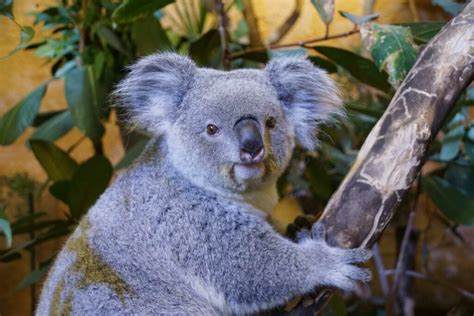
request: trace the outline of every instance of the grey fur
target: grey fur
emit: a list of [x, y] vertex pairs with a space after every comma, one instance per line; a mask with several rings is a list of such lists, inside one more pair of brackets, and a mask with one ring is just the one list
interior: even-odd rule
[[[83, 222], [88, 224], [78, 228], [58, 257], [45, 284], [36, 315], [46, 315], [69, 311], [76, 315], [149, 315], [153, 314], [208, 315], [244, 314], [257, 312], [281, 305], [296, 295], [304, 294], [321, 285], [351, 289], [356, 281], [367, 281], [370, 277], [367, 271], [353, 264], [369, 259], [369, 251], [361, 249], [348, 250], [329, 247], [324, 240], [324, 233], [319, 225], [296, 244], [279, 235], [265, 220], [265, 211], [272, 208], [277, 201], [276, 181], [288, 164], [296, 141], [312, 148], [311, 138], [318, 123], [329, 118], [330, 113], [338, 111], [340, 102], [331, 79], [323, 72], [304, 59], [275, 59], [263, 70], [238, 70], [227, 72], [198, 68], [186, 57], [168, 53], [146, 57], [133, 66], [129, 75], [118, 87], [117, 94], [129, 113], [131, 122], [154, 135], [144, 154], [131, 168], [117, 179], [90, 210]], [[266, 154], [263, 164], [250, 170], [239, 164], [239, 148], [232, 127], [240, 117], [252, 115], [260, 124], [264, 138]], [[213, 136], [206, 134], [206, 126], [211, 123], [219, 127], [219, 132]], [[270, 115], [276, 119], [276, 128], [265, 128], [265, 121]]]

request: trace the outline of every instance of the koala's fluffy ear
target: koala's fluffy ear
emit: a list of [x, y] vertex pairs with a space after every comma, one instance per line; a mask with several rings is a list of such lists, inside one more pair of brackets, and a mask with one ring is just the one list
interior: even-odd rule
[[314, 66], [310, 61], [305, 58], [282, 58], [272, 59], [264, 69], [271, 83], [274, 87], [280, 100], [283, 104], [284, 110], [289, 120], [295, 129], [297, 142], [304, 147], [311, 150], [315, 148], [317, 142], [316, 138], [317, 128], [320, 123], [329, 121], [336, 115], [340, 115], [343, 113], [341, 108], [342, 102], [337, 88], [334, 82], [325, 71]]
[[187, 57], [173, 53], [158, 53], [143, 58], [129, 68], [130, 72], [118, 85], [115, 94], [118, 100], [118, 106], [124, 108], [128, 116], [128, 120], [132, 128], [137, 127], [145, 130], [153, 134], [161, 134], [176, 116], [177, 111], [193, 79], [196, 69], [194, 62]]

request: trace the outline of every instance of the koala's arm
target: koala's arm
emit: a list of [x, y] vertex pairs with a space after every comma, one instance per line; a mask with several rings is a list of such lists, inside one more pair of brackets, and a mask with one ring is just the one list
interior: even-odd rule
[[371, 278], [368, 270], [355, 266], [354, 263], [365, 261], [370, 257], [370, 251], [361, 249], [344, 249], [329, 247], [324, 240], [324, 228], [319, 224], [315, 225], [312, 234], [312, 238], [305, 238], [298, 243], [294, 243], [277, 234], [267, 223], [258, 226], [236, 229], [222, 237], [222, 241], [226, 248], [223, 255], [213, 268], [214, 283], [223, 293], [227, 303], [234, 313], [250, 313], [278, 306], [283, 304], [294, 296], [308, 293], [316, 287], [324, 285], [348, 289], [354, 287], [354, 280], [367, 281]]

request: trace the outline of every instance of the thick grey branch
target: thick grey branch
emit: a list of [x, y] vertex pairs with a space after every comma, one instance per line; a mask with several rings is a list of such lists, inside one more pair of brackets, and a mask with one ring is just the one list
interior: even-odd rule
[[[373, 245], [392, 217], [403, 196], [417, 176], [422, 165], [431, 140], [436, 134], [463, 91], [472, 81], [474, 77], [474, 2], [471, 1], [460, 14], [444, 27], [421, 52], [415, 64], [396, 93], [386, 111], [370, 133], [359, 153], [349, 173], [326, 207], [322, 220], [328, 229], [328, 240], [330, 244], [349, 248], [361, 246], [368, 247]], [[317, 306], [322, 306], [321, 302], [316, 301]]]
[[436, 134], [463, 91], [472, 82], [474, 75], [474, 2], [471, 2], [460, 15], [453, 19], [422, 51], [417, 61], [396, 93], [386, 111], [370, 133], [360, 151], [350, 171], [340, 187], [330, 200], [323, 215], [323, 220], [328, 228], [329, 243], [345, 247], [371, 246], [389, 222], [404, 193], [408, 190], [418, 174], [431, 140]]

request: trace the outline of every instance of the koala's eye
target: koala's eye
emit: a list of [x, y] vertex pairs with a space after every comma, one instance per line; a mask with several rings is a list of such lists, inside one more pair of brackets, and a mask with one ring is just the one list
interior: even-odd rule
[[207, 125], [207, 134], [211, 135], [215, 135], [218, 131], [218, 127], [212, 124], [208, 124], [210, 125]]
[[276, 123], [276, 121], [274, 117], [269, 117], [266, 121], [266, 127], [271, 128], [269, 129], [273, 129], [275, 127]]

